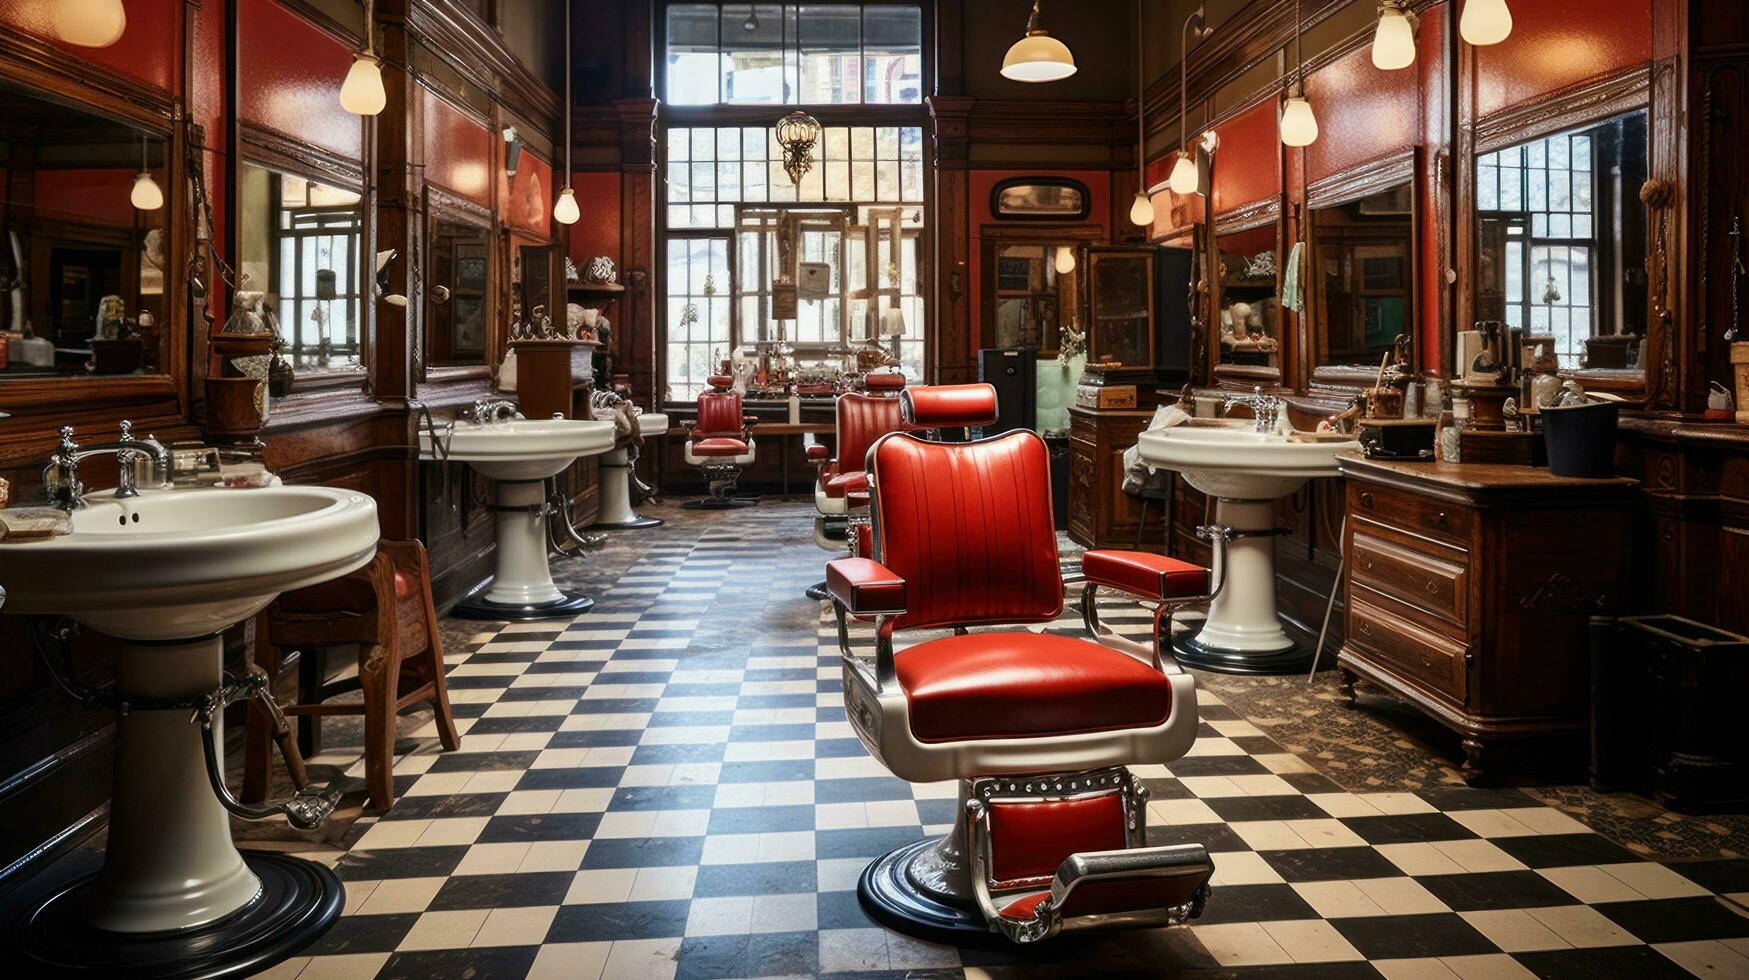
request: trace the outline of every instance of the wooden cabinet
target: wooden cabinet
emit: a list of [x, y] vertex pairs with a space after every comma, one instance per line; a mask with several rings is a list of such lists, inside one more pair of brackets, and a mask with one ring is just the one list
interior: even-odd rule
[[1087, 548], [1134, 548], [1140, 517], [1140, 499], [1122, 491], [1123, 453], [1137, 443], [1137, 438], [1154, 413], [1141, 410], [1100, 410], [1070, 407], [1068, 528], [1071, 539]]
[[1509, 739], [1579, 733], [1587, 725], [1589, 693], [1587, 623], [1589, 616], [1623, 611], [1628, 598], [1632, 479], [1563, 479], [1536, 468], [1485, 464], [1393, 463], [1352, 457], [1339, 461], [1348, 489], [1343, 551], [1347, 557], [1345, 637], [1338, 660], [1351, 695], [1356, 680], [1369, 682], [1432, 716], [1462, 736], [1469, 776], [1483, 769], [1490, 744]]

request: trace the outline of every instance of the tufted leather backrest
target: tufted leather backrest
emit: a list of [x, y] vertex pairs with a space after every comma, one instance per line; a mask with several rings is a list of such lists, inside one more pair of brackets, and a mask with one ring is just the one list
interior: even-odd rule
[[898, 433], [882, 437], [869, 452], [876, 558], [906, 581], [907, 612], [894, 621], [898, 629], [1048, 621], [1063, 609], [1063, 591], [1052, 512], [1048, 456], [1044, 441], [1031, 430], [1019, 430], [971, 443], [933, 443]]
[[739, 437], [743, 431], [741, 394], [734, 391], [716, 391], [706, 390], [697, 397], [697, 420], [693, 431], [695, 439], [713, 436], [725, 436]]
[[900, 393], [903, 417], [907, 424], [919, 428], [953, 428], [991, 425], [995, 422], [997, 413], [997, 395], [993, 385], [985, 382], [953, 385], [930, 385], [908, 388]]
[[882, 435], [904, 429], [898, 400], [891, 397], [873, 396], [856, 393], [847, 393], [838, 399], [836, 405], [836, 447], [837, 469], [841, 474], [864, 469], [868, 449]]

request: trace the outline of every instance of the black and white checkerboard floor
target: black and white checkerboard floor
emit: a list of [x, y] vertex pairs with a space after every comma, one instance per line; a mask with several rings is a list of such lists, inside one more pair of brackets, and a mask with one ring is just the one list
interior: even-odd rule
[[493, 627], [448, 655], [461, 750], [442, 754], [430, 728], [413, 733], [420, 745], [395, 765], [402, 797], [390, 814], [352, 828], [346, 848], [308, 854], [335, 866], [348, 886], [345, 916], [318, 945], [269, 972], [272, 977], [628, 977], [1208, 975], [1212, 976], [1565, 977], [1749, 976], [1749, 859], [1722, 859], [1667, 865], [1643, 859], [1516, 790], [1440, 789], [1411, 794], [1347, 792], [1205, 692], [1196, 749], [1174, 766], [1137, 768], [1151, 787], [1152, 842], [1205, 842], [1217, 861], [1216, 887], [1204, 917], [1189, 929], [1110, 934], [1015, 951], [958, 950], [914, 941], [874, 926], [857, 905], [855, 879], [869, 859], [952, 821], [953, 785], [908, 786], [867, 756], [843, 718], [834, 631], [800, 591], [820, 575], [821, 553], [807, 544], [802, 510], [786, 507], [783, 525], [762, 508], [699, 526], [658, 530], [632, 572], [598, 586], [599, 607], [576, 621]]

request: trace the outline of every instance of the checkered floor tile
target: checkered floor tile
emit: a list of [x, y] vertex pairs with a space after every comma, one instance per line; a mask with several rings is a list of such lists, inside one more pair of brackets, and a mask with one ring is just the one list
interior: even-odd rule
[[[1668, 865], [1646, 860], [1516, 790], [1450, 789], [1375, 794], [1339, 786], [1205, 692], [1196, 748], [1176, 765], [1136, 767], [1151, 789], [1151, 843], [1204, 842], [1218, 866], [1206, 915], [1191, 928], [1100, 935], [1016, 951], [959, 950], [915, 941], [874, 926], [853, 891], [862, 866], [890, 848], [948, 827], [956, 800], [952, 784], [911, 786], [889, 775], [859, 744], [844, 719], [835, 635], [822, 609], [800, 594], [822, 571], [802, 506], [765, 504], [759, 509], [637, 533], [647, 542], [629, 574], [593, 580], [586, 559], [566, 564], [566, 575], [598, 595], [596, 610], [573, 621], [491, 627], [448, 657], [461, 749], [443, 754], [428, 726], [395, 767], [400, 798], [391, 813], [355, 825], [344, 849], [309, 854], [334, 866], [348, 887], [344, 918], [314, 947], [270, 972], [273, 977], [652, 977], [1065, 975], [1272, 975], [1294, 967], [1324, 977], [1749, 976], [1749, 860], [1723, 859]], [[1112, 624], [1145, 632], [1149, 616], [1140, 609]], [[1068, 616], [1051, 630], [1078, 631]]]

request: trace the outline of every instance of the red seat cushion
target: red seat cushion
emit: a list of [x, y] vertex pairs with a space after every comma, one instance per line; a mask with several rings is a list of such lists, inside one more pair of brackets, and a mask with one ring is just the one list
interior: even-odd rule
[[1115, 587], [1145, 597], [1168, 599], [1204, 595], [1208, 592], [1209, 572], [1201, 566], [1166, 556], [1144, 552], [1116, 550], [1093, 550], [1083, 554], [1082, 567], [1085, 578], [1091, 582]]
[[896, 654], [896, 676], [907, 700], [911, 731], [923, 742], [1045, 737], [1158, 726], [1168, 718], [1171, 702], [1170, 684], [1164, 674], [1121, 652], [1084, 640], [1026, 632], [964, 634], [925, 642]]
[[858, 470], [838, 474], [828, 479], [823, 486], [827, 497], [842, 497], [851, 492], [866, 492], [868, 488], [868, 479], [866, 471]]
[[696, 456], [726, 456], [730, 457], [744, 455], [748, 450], [748, 445], [744, 440], [722, 437], [714, 437], [695, 440], [691, 445], [691, 451]]

